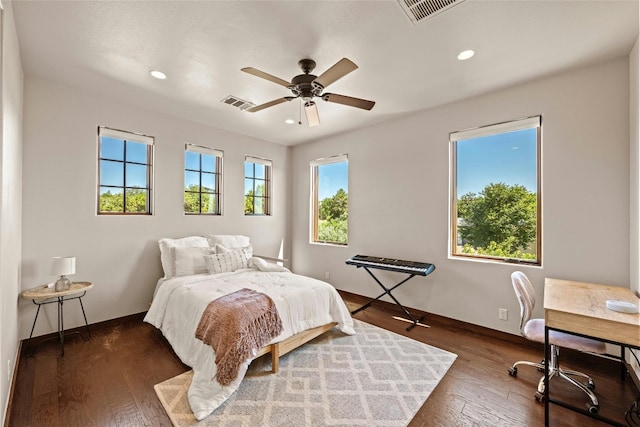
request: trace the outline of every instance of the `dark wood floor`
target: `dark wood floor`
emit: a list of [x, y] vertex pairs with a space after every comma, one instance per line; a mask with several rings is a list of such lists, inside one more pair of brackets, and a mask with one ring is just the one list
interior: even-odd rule
[[[158, 330], [143, 322], [141, 314], [91, 325], [91, 338], [85, 341], [86, 335], [82, 328], [67, 336], [64, 358], [60, 356], [60, 346], [56, 338], [30, 340], [23, 342], [13, 394], [5, 426], [168, 426], [172, 425], [153, 390], [153, 385], [188, 370], [179, 360]], [[428, 315], [425, 321], [431, 328], [417, 327], [409, 332], [405, 331], [406, 324], [391, 318], [396, 314], [393, 304], [377, 303], [366, 310], [357, 314], [356, 318], [457, 354], [458, 358], [409, 425], [413, 427], [430, 426], [541, 426], [544, 420], [543, 405], [534, 400], [535, 387], [541, 374], [534, 369], [520, 368], [517, 379], [508, 375], [507, 370], [515, 360], [541, 360], [542, 348], [517, 337], [440, 317]], [[624, 422], [624, 413], [639, 393], [628, 376], [622, 382], [617, 364], [566, 350], [562, 355], [563, 365], [592, 373], [597, 385], [596, 393], [601, 400], [601, 414]], [[557, 405], [551, 405], [551, 425], [555, 427], [598, 426], [603, 424], [567, 410]], [[587, 401], [577, 391], [553, 381], [552, 390], [577, 405], [582, 405]], [[359, 296], [342, 293], [351, 310], [367, 301]]]

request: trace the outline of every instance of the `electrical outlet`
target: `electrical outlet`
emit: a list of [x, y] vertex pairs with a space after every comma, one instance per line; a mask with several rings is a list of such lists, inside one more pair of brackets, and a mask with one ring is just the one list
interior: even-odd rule
[[504, 320], [504, 321], [508, 320], [508, 310], [505, 308], [499, 308], [499, 311], [498, 316], [499, 320]]
[[330, 279], [330, 272], [325, 272], [325, 280], [329, 281]]

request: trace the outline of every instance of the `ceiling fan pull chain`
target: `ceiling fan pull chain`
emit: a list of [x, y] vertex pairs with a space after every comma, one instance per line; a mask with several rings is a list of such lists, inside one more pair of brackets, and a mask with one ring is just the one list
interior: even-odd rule
[[298, 124], [301, 125], [302, 125], [301, 117], [302, 113], [302, 100], [301, 98], [300, 103], [299, 116], [299, 120]]

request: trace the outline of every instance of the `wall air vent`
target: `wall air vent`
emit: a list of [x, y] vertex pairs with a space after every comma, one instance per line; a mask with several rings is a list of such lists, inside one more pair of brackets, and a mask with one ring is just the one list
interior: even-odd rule
[[461, 3], [466, 0], [396, 0], [414, 25], [426, 19], [434, 16], [452, 7]]
[[243, 111], [247, 109], [255, 106], [256, 105], [252, 103], [241, 99], [237, 97], [229, 95], [220, 101], [227, 104], [238, 108]]

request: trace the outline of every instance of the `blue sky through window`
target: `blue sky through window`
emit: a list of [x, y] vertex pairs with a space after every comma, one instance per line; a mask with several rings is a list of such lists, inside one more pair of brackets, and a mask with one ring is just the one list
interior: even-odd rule
[[[147, 187], [147, 144], [130, 141], [126, 141], [126, 164], [121, 162], [125, 160], [125, 142], [121, 139], [110, 137], [102, 136], [100, 146], [100, 181], [101, 185], [136, 187], [143, 188]], [[125, 168], [126, 166], [126, 178], [127, 182], [123, 184]], [[131, 164], [127, 162], [141, 163], [141, 165]]]
[[[266, 166], [262, 164], [245, 161], [245, 177], [248, 178], [265, 179], [266, 175]], [[255, 168], [255, 176], [254, 173], [254, 166]]]
[[216, 177], [214, 174], [216, 170], [216, 156], [187, 150], [185, 152], [185, 189], [189, 189], [192, 191], [215, 191], [216, 187]]
[[458, 141], [456, 146], [457, 154], [457, 198], [468, 193], [480, 193], [487, 184], [501, 182], [509, 185], [520, 184], [535, 194], [537, 187], [537, 170], [536, 166], [537, 148], [537, 128], [532, 128], [511, 132]]
[[318, 182], [318, 188], [319, 200], [321, 201], [325, 198], [334, 196], [339, 189], [342, 188], [348, 193], [348, 162], [344, 161], [341, 162], [319, 165], [318, 170], [319, 177]]

